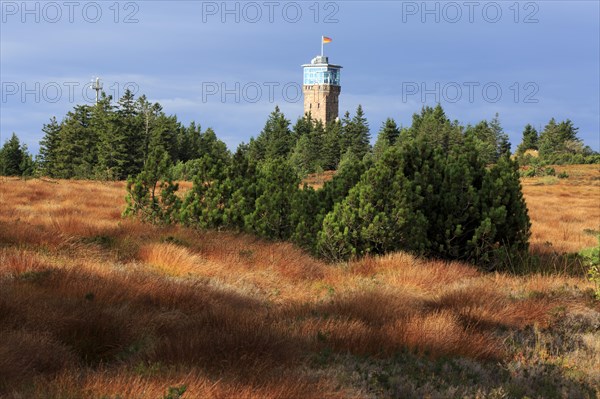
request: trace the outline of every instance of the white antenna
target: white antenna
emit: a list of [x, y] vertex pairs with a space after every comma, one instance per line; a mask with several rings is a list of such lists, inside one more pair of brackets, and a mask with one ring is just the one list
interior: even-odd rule
[[96, 91], [96, 105], [99, 101], [99, 94], [103, 87], [104, 86], [100, 83], [100, 79], [98, 76], [95, 81], [94, 83], [93, 78], [90, 86], [90, 90], [91, 89]]

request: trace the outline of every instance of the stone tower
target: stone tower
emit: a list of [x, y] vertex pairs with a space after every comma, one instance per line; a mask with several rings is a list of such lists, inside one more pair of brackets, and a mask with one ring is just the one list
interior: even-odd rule
[[339, 115], [339, 96], [341, 91], [340, 80], [340, 71], [342, 67], [338, 65], [329, 64], [327, 56], [317, 56], [308, 64], [302, 65], [304, 72], [303, 84], [304, 104], [304, 114], [310, 113], [315, 120], [320, 120], [325, 124], [335, 120]]

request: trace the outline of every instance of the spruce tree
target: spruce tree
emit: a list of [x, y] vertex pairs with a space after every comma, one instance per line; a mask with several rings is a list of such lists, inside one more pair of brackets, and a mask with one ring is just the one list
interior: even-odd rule
[[179, 151], [177, 159], [184, 163], [197, 158], [201, 157], [200, 150], [201, 126], [197, 125], [193, 120], [188, 127], [179, 129], [177, 138]]
[[341, 149], [345, 151], [349, 148], [360, 160], [371, 150], [370, 141], [370, 130], [361, 105], [359, 105], [354, 116], [351, 120], [348, 120], [348, 114], [346, 114], [343, 120], [343, 139], [345, 146]]
[[574, 153], [582, 153], [586, 152], [577, 135], [578, 128], [574, 127], [573, 122], [568, 119], [559, 123], [558, 124], [553, 117], [540, 134], [538, 142], [539, 148], [539, 154], [542, 159], [549, 163], [562, 163], [565, 154]]
[[341, 126], [340, 135], [340, 156], [344, 155], [352, 146], [353, 138], [351, 134], [352, 126], [351, 128], [352, 122], [351, 118], [350, 113], [346, 111], [340, 121], [340, 128]]
[[563, 142], [572, 141], [581, 141], [577, 136], [577, 131], [578, 133], [579, 128], [575, 127], [570, 119], [567, 119], [559, 124], [558, 128]]
[[277, 105], [275, 110], [271, 113], [264, 127], [259, 136], [255, 139], [250, 141], [249, 146], [250, 156], [256, 161], [271, 159], [282, 157], [287, 157], [293, 148], [294, 142], [294, 136], [289, 127], [290, 122], [284, 116]]
[[56, 177], [56, 171], [57, 155], [61, 144], [60, 137], [61, 124], [58, 123], [55, 117], [52, 117], [49, 123], [44, 125], [42, 129], [44, 136], [40, 141], [39, 160], [39, 170], [42, 175], [50, 177]]
[[33, 158], [32, 154], [30, 153], [26, 144], [22, 144], [22, 151], [24, 155], [20, 167], [21, 171], [21, 175], [25, 177], [34, 176], [37, 170], [37, 165]]
[[324, 136], [320, 147], [321, 153], [322, 168], [326, 171], [331, 170], [336, 170], [340, 161], [341, 155], [341, 133], [342, 129], [340, 121], [333, 121], [326, 125]]
[[397, 125], [393, 118], [387, 118], [383, 124], [378, 136], [378, 140], [380, 139], [385, 141], [391, 146], [395, 145], [400, 135], [400, 130]]
[[310, 112], [304, 115], [298, 119], [292, 130], [293, 132], [293, 144], [303, 136], [310, 134], [314, 127], [315, 121], [312, 117]]
[[27, 158], [30, 157], [25, 146], [21, 145], [19, 140], [15, 133], [13, 133], [10, 139], [6, 141], [0, 150], [0, 175], [9, 176], [21, 176], [25, 173], [30, 171], [23, 170], [27, 167]]
[[395, 145], [400, 135], [400, 130], [393, 119], [389, 118], [383, 123], [381, 130], [378, 135], [377, 140], [373, 149], [373, 153], [375, 160], [380, 159], [383, 154], [389, 147]]
[[154, 125], [151, 131], [150, 146], [160, 145], [166, 150], [169, 155], [171, 162], [176, 162], [179, 153], [178, 140], [178, 131], [182, 128], [175, 115], [168, 116], [161, 112], [156, 118]]
[[[139, 164], [145, 165], [152, 149], [150, 148], [153, 138], [156, 134], [157, 120], [160, 116], [164, 116], [161, 105], [157, 103], [153, 103], [149, 102], [146, 96], [142, 94], [135, 102], [134, 107], [135, 110], [129, 117], [136, 120], [135, 126], [140, 129], [136, 135], [139, 141], [136, 146], [131, 148], [135, 150], [138, 158], [135, 163], [139, 168]], [[173, 153], [172, 144], [170, 145], [161, 141], [161, 143], [170, 155], [173, 161]], [[130, 106], [129, 99], [125, 101], [128, 109]]]
[[460, 145], [463, 140], [462, 128], [456, 124], [450, 122], [440, 104], [433, 108], [428, 106], [423, 107], [420, 114], [414, 114], [412, 124], [410, 128], [406, 130], [403, 139], [408, 140], [420, 136], [429, 146], [441, 148], [443, 152], [447, 153], [460, 148]]
[[122, 179], [126, 177], [115, 151], [120, 144], [115, 140], [117, 137], [116, 132], [117, 118], [112, 103], [112, 97], [107, 96], [103, 93], [99, 101], [92, 109], [91, 115], [90, 128], [94, 130], [98, 138], [98, 162], [96, 166], [97, 176], [106, 179]]
[[496, 147], [496, 155], [494, 161], [495, 162], [502, 156], [507, 154], [510, 155], [511, 151], [511, 144], [508, 136], [503, 130], [501, 126], [498, 113], [497, 112], [489, 125], [495, 139]]
[[310, 173], [315, 173], [318, 169], [322, 169], [322, 163], [321, 153], [322, 143], [324, 139], [324, 130], [321, 121], [318, 121], [313, 124], [311, 131], [307, 134], [303, 134], [298, 140], [290, 156], [290, 161], [300, 175], [305, 176]]
[[144, 165], [143, 148], [145, 140], [143, 133], [142, 121], [133, 94], [129, 89], [124, 94], [118, 101], [117, 114], [117, 123], [115, 129], [114, 144], [115, 142], [115, 154], [116, 162], [121, 172], [121, 178], [137, 175], [142, 169]]
[[538, 150], [538, 132], [531, 124], [527, 124], [524, 129], [522, 136], [522, 141], [517, 148], [516, 154], [520, 155], [524, 154], [527, 150]]
[[205, 132], [200, 135], [198, 142], [198, 147], [199, 159], [206, 158], [206, 164], [211, 164], [211, 169], [207, 177], [210, 178], [223, 178], [226, 168], [229, 164], [231, 155], [225, 143], [219, 139], [212, 128], [208, 128]]
[[84, 105], [79, 105], [67, 114], [60, 130], [60, 145], [56, 153], [56, 167], [55, 171], [56, 177], [69, 179], [70, 178], [92, 178], [97, 161], [97, 137], [90, 127], [92, 106]]
[[311, 141], [308, 135], [303, 135], [297, 140], [295, 147], [290, 156], [290, 161], [293, 166], [298, 174], [303, 177], [313, 172], [314, 168], [313, 153], [311, 153]]

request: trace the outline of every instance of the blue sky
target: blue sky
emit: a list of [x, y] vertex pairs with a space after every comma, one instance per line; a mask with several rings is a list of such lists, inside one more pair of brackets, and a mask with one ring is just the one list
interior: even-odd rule
[[551, 117], [573, 120], [582, 139], [595, 150], [600, 150], [600, 7], [598, 1], [459, 1], [455, 2], [369, 1], [261, 1], [253, 2], [189, 1], [108, 1], [41, 2], [1, 1], [0, 56], [1, 106], [0, 139], [2, 143], [15, 131], [34, 153], [38, 151], [42, 125], [53, 115], [60, 119], [76, 104], [89, 102], [94, 93], [85, 88], [92, 77], [100, 76], [107, 94], [122, 95], [126, 85], [162, 104], [167, 114], [176, 114], [185, 125], [194, 120], [204, 128], [212, 127], [231, 149], [259, 133], [276, 103], [293, 123], [302, 113], [302, 97], [298, 95], [302, 77], [301, 65], [319, 53], [321, 34], [334, 40], [324, 48], [331, 62], [343, 65], [340, 113], [363, 105], [374, 139], [384, 119], [391, 116], [404, 126], [410, 125], [412, 114], [426, 104], [441, 103], [449, 117], [465, 124], [493, 118], [496, 111], [515, 148], [527, 123], [542, 128]]

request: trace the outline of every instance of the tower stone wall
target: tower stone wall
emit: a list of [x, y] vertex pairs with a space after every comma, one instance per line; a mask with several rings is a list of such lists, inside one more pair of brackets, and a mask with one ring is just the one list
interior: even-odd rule
[[325, 124], [335, 120], [339, 115], [339, 97], [341, 90], [341, 86], [327, 85], [318, 85], [303, 85], [304, 103], [304, 113], [307, 114], [310, 112], [313, 118], [321, 121]]

